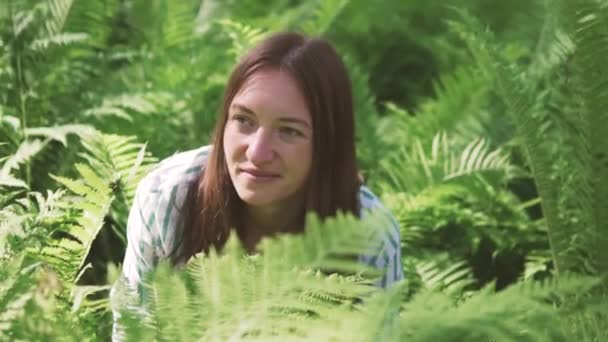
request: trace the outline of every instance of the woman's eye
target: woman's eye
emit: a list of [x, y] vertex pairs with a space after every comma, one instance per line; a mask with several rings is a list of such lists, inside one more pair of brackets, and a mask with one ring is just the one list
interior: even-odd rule
[[303, 136], [303, 135], [299, 130], [289, 127], [281, 127], [280, 130], [281, 134], [285, 135], [289, 137], [296, 137]]
[[239, 125], [247, 127], [252, 127], [253, 125], [253, 121], [249, 118], [243, 115], [234, 115], [233, 118], [233, 120], [237, 122]]

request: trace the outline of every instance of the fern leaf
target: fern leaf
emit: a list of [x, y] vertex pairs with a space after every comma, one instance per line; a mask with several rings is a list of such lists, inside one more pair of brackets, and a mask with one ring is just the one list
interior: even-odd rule
[[151, 92], [147, 93], [142, 93], [124, 94], [114, 97], [105, 98], [100, 106], [88, 109], [84, 113], [85, 116], [89, 116], [97, 118], [102, 118], [108, 116], [113, 116], [124, 119], [128, 121], [133, 121], [132, 113], [140, 115], [147, 115], [157, 113], [162, 105], [173, 102], [174, 98], [171, 94], [164, 92]]
[[236, 60], [237, 60], [247, 51], [265, 36], [267, 34], [261, 29], [252, 27], [229, 19], [224, 19], [217, 21], [232, 40], [232, 47], [229, 52], [234, 55]]
[[68, 17], [70, 13], [71, 8], [73, 4], [73, 0], [50, 0], [46, 2], [50, 13], [49, 18], [46, 23], [46, 28], [48, 33], [52, 36], [56, 35], [62, 32], [63, 28]]
[[509, 161], [508, 156], [499, 149], [491, 151], [485, 139], [476, 139], [467, 144], [460, 153], [445, 133], [439, 133], [434, 136], [428, 153], [420, 140], [416, 140], [410, 151], [402, 149], [399, 153], [395, 153], [387, 159], [381, 161], [381, 171], [389, 177], [387, 181], [380, 182], [380, 186], [387, 191], [417, 193], [432, 185], [452, 181], [463, 181], [469, 178], [484, 175], [488, 176], [495, 175], [500, 179], [508, 178], [515, 168]]
[[[187, 340], [217, 340], [255, 338], [264, 340], [275, 336], [309, 339], [315, 336], [328, 336], [327, 324], [342, 324], [343, 328], [355, 321], [360, 322], [356, 311], [352, 310], [353, 302], [378, 291], [360, 280], [334, 275], [327, 276], [315, 270], [329, 266], [349, 273], [357, 269], [362, 273], [367, 267], [354, 267], [355, 262], [344, 261], [336, 256], [344, 252], [353, 253], [365, 253], [376, 231], [374, 227], [382, 227], [383, 218], [370, 214], [361, 222], [354, 218], [341, 215], [321, 222], [309, 215], [305, 234], [297, 236], [283, 236], [277, 239], [263, 240], [260, 255], [244, 256], [233, 235], [222, 255], [213, 251], [203, 258], [197, 258], [189, 264], [185, 275], [192, 278], [192, 292], [185, 287], [181, 278], [162, 267], [153, 276], [154, 281], [145, 286], [151, 325], [146, 329], [154, 329], [159, 336], [178, 335]], [[354, 331], [338, 330], [329, 334], [332, 338], [350, 340], [366, 330], [364, 326]], [[126, 322], [127, 334], [139, 332], [137, 327], [129, 327]], [[381, 321], [384, 317], [375, 317], [369, 325]], [[307, 329], [301, 329], [302, 324], [306, 324]], [[181, 316], [179, 323], [174, 320]]]
[[317, 2], [317, 7], [314, 12], [314, 17], [306, 22], [302, 25], [303, 31], [312, 36], [321, 36], [328, 31], [331, 25], [349, 2], [349, 0], [326, 0]]
[[52, 140], [59, 141], [63, 146], [67, 146], [67, 134], [75, 134], [81, 137], [91, 134], [94, 128], [88, 125], [74, 124], [69, 124], [71, 125], [66, 125], [51, 127], [25, 128], [25, 132], [26, 136], [41, 136], [51, 138]]
[[518, 67], [509, 63], [500, 52], [491, 33], [480, 24], [477, 20], [466, 13], [461, 12], [464, 23], [452, 23], [451, 27], [464, 39], [483, 73], [496, 84], [497, 91], [507, 106], [507, 111], [514, 123], [528, 162], [532, 170], [537, 188], [540, 195], [543, 214], [547, 221], [549, 228], [548, 234], [556, 269], [571, 266], [570, 258], [563, 252], [569, 250], [568, 236], [573, 234], [559, 217], [559, 184], [551, 176], [550, 170], [555, 160], [550, 159], [546, 150], [542, 148], [544, 140], [539, 128], [545, 124], [545, 119], [539, 114], [539, 100], [543, 94], [534, 91], [535, 80]]
[[[145, 160], [145, 155], [140, 144], [131, 143], [133, 139], [115, 136], [94, 135], [86, 138], [83, 143], [90, 152], [86, 159], [91, 162], [91, 166], [79, 163], [74, 166], [82, 179], [75, 180], [54, 176], [55, 179], [80, 197], [69, 204], [73, 208], [80, 212], [76, 220], [77, 225], [65, 226], [63, 231], [71, 237], [65, 238], [54, 244], [49, 245], [43, 252], [48, 260], [59, 270], [63, 278], [73, 280], [77, 273], [82, 267], [94, 239], [104, 224], [106, 215], [110, 214], [110, 209], [115, 200], [113, 185], [117, 180], [126, 179], [130, 174], [129, 188], [133, 188], [138, 179], [132, 180], [143, 172], [133, 171]], [[128, 167], [126, 159], [121, 162], [123, 169], [117, 169], [115, 163], [116, 158], [130, 151], [136, 151]], [[110, 151], [107, 147], [116, 148], [116, 151]]]
[[11, 170], [16, 169], [22, 164], [26, 163], [36, 155], [44, 148], [46, 144], [42, 141], [38, 139], [32, 140], [26, 140], [21, 143], [14, 155], [11, 156], [4, 164], [1, 171], [2, 174], [7, 175], [9, 174]]
[[4, 186], [13, 187], [28, 188], [27, 184], [22, 180], [14, 177], [12, 175], [8, 174], [0, 173], [0, 187]]
[[608, 23], [608, 8], [604, 2], [596, 1], [580, 0], [565, 4], [564, 15], [569, 27], [575, 47], [575, 51], [573, 63], [575, 74], [577, 100], [581, 112], [579, 124], [580, 128], [580, 137], [584, 142], [579, 150], [580, 163], [584, 168], [584, 173], [575, 196], [585, 204], [582, 210], [588, 214], [582, 220], [593, 228], [588, 240], [589, 250], [597, 251], [590, 259], [597, 266], [599, 274], [608, 274], [608, 240], [606, 236], [608, 231], [608, 187], [608, 153], [608, 143], [606, 138], [608, 123], [608, 69], [603, 61], [608, 49], [606, 42], [608, 35], [605, 28]]
[[30, 48], [35, 51], [39, 52], [48, 49], [48, 48], [56, 45], [59, 46], [65, 46], [70, 45], [76, 43], [87, 41], [89, 37], [86, 33], [61, 33], [48, 37], [35, 39], [31, 44]]

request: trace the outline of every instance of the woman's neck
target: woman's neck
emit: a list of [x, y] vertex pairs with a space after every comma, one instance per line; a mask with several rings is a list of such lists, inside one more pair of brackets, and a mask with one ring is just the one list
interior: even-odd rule
[[301, 223], [303, 208], [303, 201], [284, 201], [279, 204], [263, 206], [254, 206], [246, 205], [245, 210], [244, 230], [245, 246], [248, 251], [252, 252], [257, 244], [263, 237], [272, 236], [278, 233], [285, 232], [292, 232], [298, 229]]

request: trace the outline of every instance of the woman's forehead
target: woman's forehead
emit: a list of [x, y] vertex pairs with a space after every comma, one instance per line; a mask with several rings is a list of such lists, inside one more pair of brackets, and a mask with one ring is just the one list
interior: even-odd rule
[[231, 109], [238, 107], [244, 107], [256, 114], [286, 114], [303, 118], [310, 120], [310, 115], [306, 101], [299, 87], [297, 82], [289, 72], [283, 70], [267, 68], [257, 71], [246, 80], [233, 99], [231, 103]]

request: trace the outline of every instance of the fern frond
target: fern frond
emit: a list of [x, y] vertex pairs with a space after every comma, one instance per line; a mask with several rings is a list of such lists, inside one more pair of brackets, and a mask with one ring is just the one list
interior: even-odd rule
[[472, 141], [459, 152], [445, 133], [439, 133], [434, 136], [430, 147], [427, 151], [420, 140], [416, 140], [410, 151], [402, 149], [400, 153], [395, 153], [387, 159], [381, 161], [381, 170], [387, 177], [387, 181], [382, 181], [381, 186], [385, 191], [417, 193], [430, 186], [443, 182], [456, 181], [462, 178], [475, 177], [480, 175], [493, 176], [504, 179], [510, 176], [514, 167], [509, 161], [508, 155], [500, 149], [490, 150], [488, 142], [484, 139], [476, 139]]
[[349, 0], [324, 0], [317, 2], [317, 6], [314, 12], [314, 17], [303, 23], [302, 26], [303, 31], [312, 36], [322, 36], [328, 31], [338, 15], [341, 13], [344, 8], [349, 2]]
[[60, 142], [64, 147], [67, 146], [67, 135], [71, 134], [75, 134], [81, 137], [89, 135], [93, 133], [93, 127], [88, 125], [78, 124], [67, 124], [69, 125], [64, 125], [52, 127], [48, 127], [26, 128], [25, 133], [27, 137], [36, 136], [41, 136], [49, 138], [56, 141]]
[[194, 38], [196, 12], [196, 2], [181, 1], [177, 2], [173, 1], [166, 1], [167, 10], [163, 30], [164, 41], [167, 47], [169, 48], [182, 45]]
[[28, 188], [28, 185], [24, 181], [13, 176], [9, 174], [1, 173], [0, 174], [0, 187], [13, 187]]
[[[351, 340], [361, 338], [356, 334], [369, 333], [365, 328], [383, 321], [384, 316], [375, 317], [355, 331], [347, 329], [351, 322], [362, 322], [360, 313], [355, 308], [356, 302], [378, 291], [369, 282], [357, 276], [368, 269], [354, 261], [346, 261], [338, 255], [366, 253], [379, 230], [374, 227], [384, 227], [381, 217], [371, 214], [362, 220], [343, 215], [320, 222], [311, 215], [308, 219], [305, 234], [262, 240], [260, 255], [244, 256], [233, 235], [221, 256], [213, 251], [204, 257], [197, 258], [187, 267], [185, 280], [161, 267], [153, 277], [154, 281], [145, 286], [146, 299], [149, 303], [146, 321], [151, 322], [147, 329], [155, 329], [159, 335], [177, 334], [185, 340], [199, 340], [254, 339], [265, 340], [278, 338], [309, 339], [315, 336], [326, 336], [341, 340]], [[353, 278], [334, 274], [329, 276], [317, 271], [325, 268], [356, 274]], [[130, 327], [127, 321], [126, 328], [127, 334], [136, 333], [142, 327]], [[334, 331], [328, 330], [329, 326], [337, 327]], [[178, 316], [181, 322], [174, 322]], [[174, 327], [183, 332], [173, 331]]]
[[387, 114], [380, 122], [383, 140], [394, 146], [407, 146], [417, 139], [427, 139], [440, 131], [444, 131], [461, 140], [469, 141], [478, 136], [487, 136], [497, 140], [504, 139], [503, 134], [490, 126], [489, 122], [500, 120], [496, 116], [492, 116], [487, 107], [490, 85], [488, 79], [481, 74], [477, 68], [468, 66], [459, 68], [447, 75], [443, 75], [433, 83], [435, 97], [421, 103], [419, 109], [414, 113], [410, 113], [391, 102], [386, 103]]
[[465, 41], [483, 73], [496, 84], [496, 90], [507, 106], [507, 112], [515, 124], [517, 130], [517, 134], [525, 154], [527, 161], [531, 168], [540, 197], [543, 213], [549, 227], [548, 234], [556, 269], [571, 267], [571, 258], [565, 254], [569, 249], [569, 240], [573, 233], [567, 225], [559, 218], [559, 197], [560, 187], [556, 180], [551, 177], [551, 169], [555, 161], [550, 159], [550, 155], [543, 146], [545, 139], [543, 128], [547, 121], [543, 114], [541, 106], [544, 93], [535, 90], [538, 80], [532, 78], [522, 68], [508, 62], [501, 53], [491, 33], [480, 24], [478, 20], [461, 11], [464, 24], [453, 22], [451, 26]]
[[49, 48], [56, 45], [59, 46], [67, 46], [76, 43], [87, 41], [89, 37], [86, 33], [62, 33], [51, 36], [42, 38], [35, 39], [31, 44], [30, 48], [35, 51], [40, 52]]
[[155, 165], [158, 160], [151, 155], [146, 149], [146, 145], [136, 142], [136, 137], [127, 137], [118, 135], [105, 134], [91, 136], [82, 142], [87, 152], [80, 155], [104, 178], [110, 180], [114, 191], [121, 190], [126, 196], [126, 205], [130, 206], [137, 185], [140, 179]]
[[234, 55], [235, 59], [238, 60], [247, 51], [264, 37], [268, 33], [259, 28], [255, 28], [229, 19], [222, 19], [217, 22], [222, 26], [223, 30], [232, 40], [232, 46], [229, 52]]
[[54, 36], [62, 32], [66, 21], [70, 13], [73, 4], [73, 0], [47, 0], [47, 6], [50, 13], [49, 18], [45, 23], [45, 27], [47, 31], [50, 36]]
[[161, 49], [172, 49], [186, 44], [194, 38], [194, 33], [196, 13], [198, 3], [193, 1], [181, 1], [155, 0], [153, 1], [134, 1], [130, 13], [130, 24], [134, 26], [135, 32], [141, 34], [147, 47], [154, 51], [161, 51]]
[[4, 175], [9, 175], [11, 171], [18, 168], [22, 164], [26, 163], [30, 160], [41, 151], [45, 147], [46, 143], [39, 139], [32, 140], [26, 140], [22, 142], [15, 153], [7, 159], [2, 167], [1, 173]]
[[[592, 227], [588, 245], [590, 250], [596, 251], [590, 258], [596, 266], [599, 274], [608, 275], [608, 179], [608, 153], [608, 142], [606, 138], [608, 123], [608, 68], [603, 61], [605, 56], [608, 52], [606, 25], [608, 25], [608, 7], [603, 1], [580, 0], [571, 2], [565, 2], [564, 15], [575, 45], [575, 50], [573, 62], [578, 109], [580, 113], [580, 137], [584, 142], [581, 147], [580, 163], [586, 168], [577, 195], [577, 199], [581, 199], [585, 205], [582, 209], [587, 215], [582, 219]], [[605, 283], [608, 284], [608, 276]]]
[[[60, 298], [63, 285], [55, 272], [39, 262], [32, 263], [30, 258], [25, 257], [25, 253], [20, 253], [8, 262], [0, 262], [0, 323], [0, 340], [46, 340], [68, 339], [73, 340], [83, 339], [86, 334], [85, 331], [91, 329], [79, 324], [77, 316], [72, 313]], [[31, 324], [32, 320], [38, 324]]]
[[416, 268], [421, 280], [424, 289], [433, 290], [440, 290], [449, 295], [454, 296], [460, 296], [465, 288], [473, 284], [472, 271], [465, 261], [456, 262], [445, 269], [440, 269], [436, 263], [432, 261], [419, 263]]
[[597, 279], [587, 278], [579, 276], [568, 276], [543, 283], [527, 282], [512, 286], [501, 292], [495, 293], [486, 288], [454, 308], [449, 298], [432, 292], [424, 292], [418, 295], [410, 302], [406, 304], [400, 321], [401, 337], [413, 341], [428, 341], [438, 339], [449, 341], [495, 339], [507, 341], [566, 341], [566, 331], [560, 328], [560, 317], [551, 304], [545, 301], [556, 294], [565, 295], [569, 293], [584, 293], [597, 283]]
[[72, 282], [83, 265], [94, 239], [104, 224], [104, 220], [109, 211], [113, 198], [109, 180], [101, 179], [89, 166], [77, 163], [76, 167], [79, 172], [81, 179], [75, 181], [70, 179], [58, 176], [53, 176], [54, 179], [79, 196], [79, 200], [66, 204], [82, 213], [76, 219], [76, 224], [63, 226], [64, 232], [70, 236], [62, 238], [56, 243], [52, 243], [43, 249], [41, 253], [47, 261], [57, 269], [64, 280]]
[[[77, 163], [75, 167], [79, 175], [79, 179], [71, 179], [59, 176], [52, 177], [77, 196], [62, 205], [76, 212], [74, 223], [62, 225], [61, 230], [64, 235], [58, 242], [51, 243], [42, 250], [43, 259], [47, 261], [57, 269], [63, 279], [72, 282], [82, 267], [91, 247], [93, 241], [103, 227], [107, 216], [111, 213], [110, 208], [118, 206], [122, 212], [112, 214], [125, 216], [133, 196], [136, 184], [147, 170], [142, 164], [146, 165], [150, 160], [149, 153], [146, 159], [145, 146], [133, 142], [133, 138], [111, 135], [93, 134], [84, 138], [82, 142], [88, 152], [81, 155], [90, 163], [86, 164]], [[123, 225], [114, 229], [126, 229]], [[121, 217], [119, 221], [124, 223], [125, 218]]]
[[68, 32], [86, 34], [87, 38], [87, 45], [100, 49], [107, 47], [107, 43], [113, 33], [116, 33], [118, 29], [115, 24], [116, 16], [121, 7], [119, 0], [104, 0], [102, 1], [80, 1], [72, 2], [67, 18], [63, 25], [62, 32]]
[[368, 184], [374, 186], [377, 180], [376, 173], [379, 171], [377, 165], [386, 150], [386, 145], [382, 138], [384, 131], [379, 125], [380, 118], [375, 107], [375, 98], [369, 86], [369, 76], [353, 58], [346, 56], [344, 61], [351, 77], [355, 114], [356, 126], [357, 157], [366, 180], [370, 179]]
[[158, 112], [162, 106], [175, 100], [172, 94], [164, 92], [149, 92], [145, 93], [122, 94], [118, 96], [105, 98], [100, 106], [88, 109], [84, 113], [85, 116], [99, 118], [103, 118], [107, 116], [113, 116], [130, 121], [134, 121], [131, 112], [140, 115], [148, 115]]

